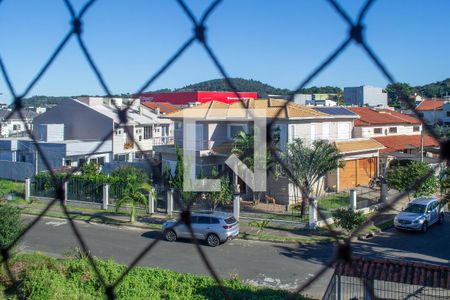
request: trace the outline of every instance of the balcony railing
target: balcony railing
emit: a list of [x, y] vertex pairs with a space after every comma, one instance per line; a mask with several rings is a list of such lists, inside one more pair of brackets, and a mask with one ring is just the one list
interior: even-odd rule
[[162, 136], [164, 137], [159, 137], [153, 138], [153, 144], [154, 146], [167, 145], [173, 145], [174, 143], [174, 137], [172, 136]]

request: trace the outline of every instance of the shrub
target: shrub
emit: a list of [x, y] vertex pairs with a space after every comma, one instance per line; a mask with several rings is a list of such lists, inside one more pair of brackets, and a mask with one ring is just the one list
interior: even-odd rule
[[350, 208], [346, 209], [342, 208], [336, 210], [332, 212], [332, 215], [336, 224], [347, 231], [347, 232], [351, 232], [360, 226], [365, 221], [365, 217], [362, 212], [356, 212], [354, 211]]
[[0, 248], [4, 249], [10, 246], [16, 239], [20, 233], [23, 227], [22, 221], [20, 217], [20, 209], [17, 207], [7, 203], [5, 204], [0, 204]]
[[[19, 299], [104, 299], [104, 291], [96, 275], [87, 259], [57, 259], [35, 254], [21, 254], [15, 258], [12, 264], [22, 265], [22, 271], [16, 274], [21, 283], [15, 291]], [[199, 276], [155, 268], [135, 267], [130, 272], [117, 287], [115, 291], [117, 299], [224, 299], [214, 279], [206, 276]], [[259, 288], [244, 284], [236, 278], [223, 280], [224, 287], [231, 299], [284, 299], [290, 295], [288, 291], [274, 290], [267, 288]], [[126, 266], [118, 264], [110, 260], [102, 260], [95, 258], [98, 269], [107, 284], [114, 283], [126, 269]], [[0, 277], [0, 287], [5, 284]], [[294, 299], [305, 299], [299, 296]]]

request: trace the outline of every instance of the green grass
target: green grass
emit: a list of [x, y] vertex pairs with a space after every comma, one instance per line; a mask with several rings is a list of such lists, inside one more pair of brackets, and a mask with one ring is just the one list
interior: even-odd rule
[[[5, 297], [7, 299], [100, 299], [104, 298], [104, 290], [91, 266], [86, 258], [77, 258], [57, 259], [39, 254], [20, 254], [12, 259], [10, 266], [18, 280], [19, 284], [9, 290]], [[179, 273], [172, 271], [155, 268], [135, 267], [114, 290], [118, 299], [223, 299], [222, 293], [214, 280], [210, 277]], [[231, 299], [283, 299], [291, 294], [287, 291], [259, 288], [241, 283], [238, 278], [234, 277], [230, 279], [223, 280], [223, 284], [227, 293]], [[126, 270], [126, 266], [118, 264], [111, 260], [102, 260], [94, 258], [98, 269], [107, 284], [113, 283]], [[8, 287], [11, 283], [3, 268], [0, 272], [0, 286]], [[299, 295], [296, 299], [306, 299]]]
[[24, 198], [24, 191], [25, 193], [24, 183], [20, 182], [17, 182], [9, 180], [0, 179], [0, 199], [4, 197], [9, 194], [13, 193], [15, 195], [15, 199], [13, 200], [23, 200]]
[[328, 195], [323, 197], [318, 200], [318, 205], [319, 209], [324, 210], [332, 210], [344, 207], [347, 207], [349, 204], [349, 193], [338, 193], [340, 194], [336, 194]]
[[249, 233], [244, 232], [240, 234], [240, 238], [251, 240], [265, 241], [269, 242], [292, 243], [297, 243], [303, 245], [310, 245], [320, 243], [326, 243], [333, 242], [336, 240], [330, 236], [319, 236], [321, 235], [313, 236], [302, 237], [282, 236], [262, 233], [258, 235], [259, 234]]

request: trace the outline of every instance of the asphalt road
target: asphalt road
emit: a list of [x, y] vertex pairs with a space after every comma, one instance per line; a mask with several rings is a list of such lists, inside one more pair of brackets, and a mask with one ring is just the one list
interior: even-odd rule
[[[239, 240], [234, 240], [215, 248], [201, 246], [217, 272], [223, 279], [237, 274], [244, 282], [284, 289], [295, 289], [318, 272], [324, 264], [334, 256], [334, 245], [328, 244], [306, 246]], [[426, 234], [411, 232], [399, 232], [393, 229], [385, 232], [380, 236], [370, 240], [357, 242], [353, 247], [353, 252], [357, 254], [380, 257], [412, 260], [433, 263], [450, 265], [450, 218], [448, 215], [446, 224], [432, 226]], [[93, 255], [103, 258], [112, 258], [121, 263], [128, 264], [147, 246], [156, 238], [160, 237], [159, 232], [97, 224], [90, 224], [83, 222], [75, 222]], [[24, 251], [40, 251], [58, 257], [62, 256], [64, 252], [75, 248], [78, 244], [68, 222], [61, 219], [44, 218], [24, 236], [19, 248]], [[194, 245], [188, 241], [179, 241], [171, 243], [162, 240], [140, 261], [139, 265], [154, 266], [193, 274], [209, 274], [202, 261]], [[321, 297], [332, 274], [331, 269], [305, 293], [315, 297]], [[25, 220], [31, 220], [30, 216]]]

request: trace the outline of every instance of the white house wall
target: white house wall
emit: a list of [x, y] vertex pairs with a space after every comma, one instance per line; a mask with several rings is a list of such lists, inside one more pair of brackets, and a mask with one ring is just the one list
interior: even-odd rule
[[[386, 125], [384, 126], [362, 126], [354, 127], [354, 138], [366, 138], [383, 136], [402, 135], [413, 135], [420, 134], [421, 130], [421, 125]], [[390, 133], [388, 129], [392, 127], [397, 127], [397, 133]], [[374, 131], [375, 128], [382, 128], [382, 134], [375, 134]], [[419, 131], [414, 131], [414, 127], [419, 126]]]

